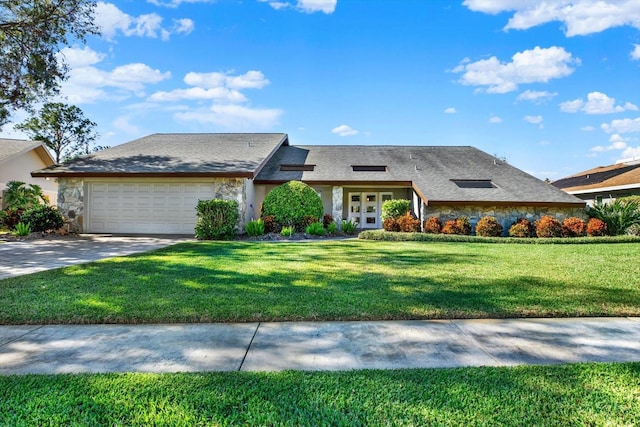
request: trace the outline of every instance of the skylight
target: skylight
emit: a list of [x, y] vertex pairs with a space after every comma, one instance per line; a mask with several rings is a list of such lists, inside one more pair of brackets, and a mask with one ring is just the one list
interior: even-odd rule
[[352, 165], [352, 170], [355, 172], [386, 172], [387, 170], [387, 166], [385, 165]]
[[281, 164], [280, 167], [280, 171], [314, 171], [315, 165], [313, 164]]
[[456, 179], [452, 179], [451, 181], [456, 184], [459, 188], [482, 189], [488, 189], [497, 188], [496, 184], [493, 184], [491, 180], [478, 180]]

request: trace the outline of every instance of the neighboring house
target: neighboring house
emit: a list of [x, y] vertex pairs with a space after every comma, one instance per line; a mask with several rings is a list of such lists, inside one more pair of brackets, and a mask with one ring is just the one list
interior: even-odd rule
[[10, 181], [19, 181], [31, 184], [36, 184], [40, 186], [52, 205], [56, 204], [58, 186], [54, 179], [46, 178], [34, 178], [31, 174], [32, 171], [48, 167], [55, 163], [51, 155], [41, 142], [33, 141], [0, 138], [0, 199], [6, 187], [6, 184]]
[[534, 219], [547, 213], [561, 217], [583, 215], [584, 202], [557, 189], [477, 149], [470, 147], [374, 146], [290, 146], [286, 133], [272, 134], [155, 134], [59, 165], [34, 172], [36, 177], [56, 177], [59, 183], [59, 205], [77, 231], [96, 233], [153, 233], [192, 234], [196, 218], [195, 207], [199, 199], [228, 198], [238, 200], [242, 224], [260, 215], [260, 207], [267, 193], [277, 185], [292, 180], [300, 180], [312, 186], [321, 196], [325, 211], [338, 219], [352, 219], [363, 228], [381, 228], [380, 207], [384, 199], [399, 198], [412, 200], [413, 211], [422, 220], [434, 215], [444, 220], [466, 214], [474, 224], [483, 215], [495, 215], [506, 228], [519, 217]]
[[584, 171], [556, 181], [551, 184], [556, 187], [585, 201], [590, 205], [602, 202], [609, 202], [621, 197], [636, 195], [640, 195], [640, 157], [637, 157], [629, 159], [621, 160], [610, 166], [603, 166]]

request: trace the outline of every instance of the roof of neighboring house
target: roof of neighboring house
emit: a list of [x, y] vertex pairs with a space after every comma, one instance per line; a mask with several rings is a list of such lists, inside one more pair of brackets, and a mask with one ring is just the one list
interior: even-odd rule
[[40, 157], [45, 166], [49, 166], [55, 163], [51, 155], [41, 142], [24, 140], [0, 138], [0, 164], [7, 162], [30, 151], [34, 150], [36, 154]]
[[99, 177], [136, 176], [145, 177], [174, 175], [179, 176], [197, 176], [254, 177], [260, 170], [264, 164], [281, 145], [288, 144], [288, 136], [283, 133], [239, 133], [217, 134], [210, 133], [190, 134], [181, 133], [177, 134], [154, 134], [92, 154], [75, 159], [64, 165], [58, 165], [34, 172], [32, 176], [78, 177]]
[[568, 192], [577, 193], [581, 191], [610, 188], [624, 186], [635, 186], [640, 187], [640, 162], [630, 163], [621, 162], [608, 166], [602, 166], [587, 170], [553, 182], [553, 185]]
[[[412, 187], [430, 204], [456, 204], [470, 202], [506, 204], [529, 204], [584, 205], [583, 201], [541, 181], [534, 177], [484, 152], [470, 146], [282, 146], [255, 179], [256, 183], [281, 182], [300, 180], [313, 184], [363, 185], [367, 183], [390, 184], [403, 184]], [[380, 171], [369, 171], [376, 168]], [[307, 165], [304, 169], [299, 165]]]

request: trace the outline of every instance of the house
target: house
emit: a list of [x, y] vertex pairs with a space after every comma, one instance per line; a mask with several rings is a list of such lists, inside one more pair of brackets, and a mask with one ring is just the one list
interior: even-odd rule
[[584, 202], [519, 170], [473, 147], [387, 146], [293, 146], [285, 133], [267, 134], [155, 134], [77, 159], [65, 165], [57, 165], [34, 172], [32, 176], [56, 178], [59, 184], [59, 207], [71, 221], [76, 230], [93, 233], [149, 233], [192, 234], [196, 217], [195, 207], [199, 199], [228, 198], [238, 200], [242, 223], [259, 216], [261, 203], [272, 188], [291, 180], [300, 180], [312, 186], [322, 198], [325, 213], [330, 213], [337, 219], [352, 219], [363, 228], [381, 228], [381, 202], [393, 198], [412, 199], [413, 212], [422, 220], [437, 215], [443, 220], [465, 215], [474, 223], [484, 215], [494, 215], [507, 227], [519, 217], [536, 218], [547, 213], [562, 217], [583, 215]]
[[55, 163], [54, 159], [41, 142], [33, 141], [0, 138], [0, 199], [9, 181], [19, 181], [31, 184], [38, 184], [42, 189], [44, 194], [49, 200], [51, 204], [55, 204], [57, 196], [57, 184], [54, 179], [44, 178], [35, 178], [30, 175], [32, 171], [51, 166]]
[[632, 158], [621, 160], [612, 165], [606, 166], [601, 166], [581, 172], [553, 182], [552, 185], [585, 201], [591, 206], [597, 203], [606, 202], [611, 202], [617, 198], [634, 195], [640, 195], [640, 156]]

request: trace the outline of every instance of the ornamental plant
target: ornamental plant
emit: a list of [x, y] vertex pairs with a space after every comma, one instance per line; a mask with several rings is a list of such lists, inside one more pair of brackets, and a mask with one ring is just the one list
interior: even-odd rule
[[381, 209], [381, 217], [383, 221], [389, 218], [397, 219], [405, 214], [409, 211], [411, 202], [409, 200], [401, 199], [391, 199], [383, 202]]
[[533, 237], [535, 232], [535, 228], [533, 224], [528, 220], [524, 218], [518, 218], [514, 224], [509, 228], [509, 236], [513, 237], [524, 238], [528, 238]]
[[245, 230], [248, 236], [255, 237], [259, 236], [264, 235], [265, 231], [264, 221], [261, 218], [256, 220], [252, 220], [248, 222], [245, 226]]
[[271, 233], [276, 231], [276, 225], [274, 216], [270, 215], [266, 215], [261, 218], [263, 222], [264, 226], [264, 232], [267, 233]]
[[315, 222], [306, 226], [305, 231], [306, 234], [316, 236], [323, 236], [327, 231], [324, 227], [323, 223], [321, 222]]
[[492, 216], [486, 216], [481, 218], [478, 222], [476, 226], [476, 235], [484, 237], [497, 237], [501, 236], [503, 229], [502, 225], [498, 222], [496, 218]]
[[330, 225], [328, 224], [334, 223], [334, 218], [332, 214], [327, 213], [325, 214], [324, 215], [322, 221], [325, 228], [326, 228]]
[[555, 218], [551, 216], [547, 215], [542, 217], [537, 221], [535, 223], [536, 231], [536, 235], [541, 238], [562, 237], [562, 226], [560, 222]]
[[342, 221], [341, 227], [342, 231], [346, 234], [351, 235], [355, 233], [357, 229], [357, 224], [350, 220], [346, 221]]
[[396, 219], [397, 224], [401, 232], [420, 232], [420, 221], [412, 216], [408, 211], [406, 214]]
[[45, 232], [57, 230], [63, 226], [64, 220], [60, 212], [54, 207], [46, 205], [39, 205], [23, 212], [21, 216], [21, 222], [30, 224], [32, 232]]
[[564, 218], [562, 225], [562, 235], [565, 237], [580, 237], [586, 235], [587, 229], [587, 225], [585, 221], [580, 218], [574, 217]]
[[471, 228], [468, 217], [462, 216], [454, 220], [450, 220], [446, 221], [442, 229], [442, 234], [471, 235]]
[[383, 228], [385, 231], [394, 232], [398, 232], [400, 231], [400, 227], [397, 220], [393, 218], [388, 218], [383, 221]]
[[596, 237], [603, 236], [607, 234], [607, 226], [605, 222], [597, 218], [590, 218], [588, 222], [586, 231], [588, 236]]
[[237, 201], [231, 200], [213, 199], [215, 200], [199, 200], [197, 206], [197, 220], [195, 228], [195, 232], [196, 238], [204, 240], [228, 240], [233, 239], [239, 218], [238, 205]]
[[441, 222], [438, 217], [430, 217], [425, 221], [424, 226], [424, 232], [427, 233], [434, 234], [438, 234], [442, 231], [442, 226]]
[[640, 201], [632, 197], [617, 199], [610, 203], [600, 203], [593, 206], [588, 209], [588, 216], [599, 219], [605, 222], [607, 226], [608, 234], [613, 235], [619, 235], [624, 234], [631, 225], [640, 223]]
[[290, 181], [275, 188], [268, 193], [262, 205], [262, 216], [273, 216], [276, 224], [280, 226], [291, 225], [302, 231], [310, 223], [305, 221], [305, 217], [311, 217], [314, 223], [323, 217], [323, 207], [321, 198], [311, 187], [306, 184], [299, 181]]

